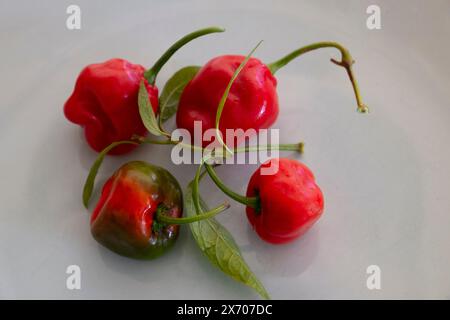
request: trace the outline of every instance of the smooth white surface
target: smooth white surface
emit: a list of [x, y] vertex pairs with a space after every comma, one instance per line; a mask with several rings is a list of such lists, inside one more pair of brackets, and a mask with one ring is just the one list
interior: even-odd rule
[[[0, 1], [0, 294], [0, 298], [116, 298], [235, 299], [258, 298], [251, 290], [231, 280], [213, 268], [198, 250], [187, 229], [183, 229], [176, 247], [161, 259], [145, 262], [122, 258], [100, 247], [90, 236], [87, 213], [80, 202], [82, 185], [96, 154], [87, 147], [79, 128], [64, 119], [62, 105], [72, 90], [77, 73], [87, 64], [118, 56], [149, 67], [171, 43], [189, 31], [211, 25], [225, 26], [228, 32], [197, 40], [180, 51], [163, 69], [157, 81], [160, 88], [171, 74], [183, 66], [204, 63], [213, 56], [228, 53], [246, 53], [261, 39], [266, 40], [255, 55], [269, 63], [301, 45], [321, 40], [336, 40], [348, 47], [357, 61], [355, 68], [365, 102], [371, 107], [372, 114], [356, 114], [353, 94], [344, 70], [328, 62], [329, 57], [340, 57], [333, 49], [312, 53], [292, 63], [277, 73], [281, 112], [275, 127], [281, 128], [282, 142], [306, 141], [305, 154], [302, 159], [315, 173], [326, 199], [326, 211], [314, 228], [300, 240], [286, 246], [273, 246], [263, 243], [249, 228], [242, 205], [234, 204], [230, 212], [219, 218], [234, 235], [250, 265], [274, 298], [450, 298], [450, 200], [449, 140], [450, 134], [450, 45], [450, 1], [440, 1], [205, 1], [4, 1]], [[122, 158], [108, 158], [100, 173], [100, 183], [126, 160], [141, 159], [164, 166], [173, 172], [183, 187], [194, 176], [194, 166], [175, 167], [170, 161], [168, 146], [149, 146]], [[218, 171], [227, 183], [244, 193], [249, 176], [257, 166], [229, 166]], [[67, 5], [77, 3], [82, 9], [82, 30], [69, 32], [65, 26]], [[366, 7], [375, 2], [382, 9], [382, 30], [369, 31], [366, 27]], [[78, 264], [82, 271], [82, 290], [66, 290], [66, 266]], [[382, 290], [366, 289], [366, 267], [373, 263], [382, 269]], [[202, 188], [210, 204], [220, 203], [225, 197], [208, 182]]]

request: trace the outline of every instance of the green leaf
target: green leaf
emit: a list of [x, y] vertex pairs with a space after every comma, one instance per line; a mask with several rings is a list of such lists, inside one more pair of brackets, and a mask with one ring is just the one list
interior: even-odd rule
[[[238, 246], [229, 231], [225, 228], [214, 218], [192, 223], [189, 225], [194, 238], [200, 249], [207, 257], [211, 263], [217, 267], [223, 272], [235, 280], [244, 284], [252, 288], [265, 299], [270, 299], [269, 295], [260, 281], [253, 273], [245, 261], [240, 251]], [[184, 208], [187, 216], [192, 216], [197, 214], [193, 200], [193, 181], [187, 187], [184, 199]], [[201, 201], [202, 212], [209, 210], [203, 200]]]
[[144, 125], [150, 133], [156, 136], [166, 135], [162, 131], [159, 126], [149, 98], [148, 92], [145, 85], [144, 80], [141, 80], [140, 85], [138, 96], [138, 100], [139, 112]]
[[161, 94], [159, 103], [160, 107], [160, 123], [163, 123], [172, 117], [176, 113], [178, 106], [180, 97], [185, 87], [193, 78], [197, 73], [201, 67], [199, 66], [188, 66], [181, 69], [174, 74], [166, 83]]
[[101, 151], [92, 166], [90, 170], [84, 185], [82, 197], [84, 206], [88, 208], [89, 201], [91, 197], [96, 177], [99, 169], [107, 153], [117, 146], [124, 144], [139, 144], [133, 141], [128, 141], [120, 141], [114, 142]]

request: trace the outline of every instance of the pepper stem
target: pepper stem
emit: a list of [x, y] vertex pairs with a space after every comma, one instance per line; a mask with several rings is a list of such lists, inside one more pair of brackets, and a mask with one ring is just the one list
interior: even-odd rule
[[[263, 145], [250, 146], [242, 147], [238, 147], [233, 149], [233, 153], [239, 153], [248, 152], [269, 150], [290, 151], [295, 151], [301, 154], [304, 150], [304, 145], [303, 141], [298, 143], [291, 144], [287, 144], [269, 145], [271, 144]], [[132, 140], [136, 142], [136, 144], [147, 144], [170, 145], [179, 145], [183, 147], [191, 149], [191, 150], [203, 152], [205, 149], [201, 147], [185, 143], [178, 141], [168, 140], [154, 140], [144, 137], [136, 135], [133, 135]]]
[[[237, 193], [232, 190], [223, 183], [211, 165], [209, 165], [205, 160], [204, 164], [207, 172], [213, 181], [219, 189], [231, 198], [236, 201], [247, 206], [254, 208], [256, 212], [260, 212], [260, 201], [258, 196], [254, 197], [248, 197]], [[259, 145], [255, 146], [238, 148], [234, 149], [235, 153], [256, 151], [263, 150], [296, 151], [303, 154], [304, 143], [300, 142], [301, 143], [290, 144], [268, 145]]]
[[161, 223], [170, 224], [187, 224], [203, 220], [208, 219], [222, 212], [230, 207], [229, 203], [225, 203], [209, 211], [195, 216], [178, 218], [172, 217], [165, 215], [167, 208], [163, 205], [158, 206], [156, 213], [156, 218], [157, 222]]
[[255, 151], [262, 151], [266, 150], [270, 151], [272, 150], [287, 151], [295, 151], [301, 154], [303, 153], [304, 149], [304, 145], [303, 141], [298, 143], [290, 144], [266, 145], [259, 145], [253, 146], [239, 147], [234, 149], [234, 153], [250, 152]]
[[353, 89], [357, 103], [357, 111], [363, 113], [367, 113], [369, 109], [362, 101], [362, 100], [358, 84], [354, 75], [352, 68], [354, 61], [349, 51], [344, 47], [338, 43], [334, 42], [318, 42], [300, 48], [292, 52], [278, 60], [267, 65], [270, 71], [274, 74], [281, 68], [287, 64], [294, 59], [303, 54], [317, 49], [329, 47], [334, 47], [340, 51], [342, 56], [340, 61], [333, 59], [330, 60], [337, 65], [341, 66], [345, 68], [352, 84]]
[[207, 27], [209, 28], [200, 29], [188, 34], [180, 39], [171, 46], [156, 62], [151, 68], [144, 73], [145, 79], [151, 84], [155, 84], [156, 77], [162, 67], [170, 58], [176, 51], [186, 44], [195, 39], [204, 35], [212, 33], [224, 32], [226, 29], [219, 27]]
[[205, 162], [205, 167], [209, 175], [214, 182], [221, 191], [222, 191], [231, 198], [236, 201], [245, 205], [253, 208], [257, 211], [259, 211], [260, 204], [259, 197], [247, 197], [237, 193], [232, 190], [223, 183], [218, 176], [212, 166], [206, 163]]

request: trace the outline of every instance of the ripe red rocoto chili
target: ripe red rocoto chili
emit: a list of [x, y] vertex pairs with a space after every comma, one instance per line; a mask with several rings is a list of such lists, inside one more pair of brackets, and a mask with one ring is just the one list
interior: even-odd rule
[[[352, 69], [353, 60], [348, 50], [337, 43], [331, 42], [320, 42], [299, 49], [293, 52], [279, 60], [267, 65], [255, 58], [250, 58], [234, 82], [227, 99], [221, 117], [219, 128], [224, 137], [227, 129], [260, 129], [270, 127], [276, 120], [279, 112], [278, 99], [276, 89], [277, 81], [274, 75], [276, 71], [295, 58], [305, 53], [319, 48], [330, 47], [338, 48], [342, 55], [342, 61], [331, 60], [337, 64], [346, 68], [352, 83], [358, 106], [358, 111], [365, 112], [369, 110], [362, 102]], [[215, 124], [217, 108], [227, 85], [238, 67], [246, 57], [239, 55], [224, 55], [212, 59], [203, 66], [184, 89], [180, 99], [176, 119], [177, 127], [187, 129], [194, 137], [194, 121], [201, 121], [203, 131], [208, 129], [215, 128]], [[203, 140], [203, 147], [207, 146], [211, 142]], [[245, 135], [241, 135], [237, 142]]]
[[245, 205], [248, 219], [250, 223], [261, 238], [269, 243], [280, 244], [292, 241], [306, 232], [322, 214], [324, 206], [323, 194], [315, 181], [313, 173], [303, 164], [296, 160], [284, 158], [273, 158], [261, 165], [254, 173], [249, 182], [246, 196], [238, 194], [224, 185], [210, 165], [205, 164], [208, 173], [217, 186], [226, 194], [235, 200]]
[[[140, 82], [143, 77], [145, 70], [143, 66], [131, 63], [123, 59], [109, 59], [102, 63], [88, 65], [82, 71], [79, 76], [73, 93], [67, 101], [64, 107], [65, 116], [72, 122], [84, 127], [86, 140], [93, 149], [99, 152], [113, 142], [130, 138], [133, 134], [144, 135], [147, 131], [141, 120], [137, 104], [137, 95]], [[158, 90], [156, 86], [145, 81], [152, 107], [156, 114], [158, 108]], [[109, 154], [122, 154], [132, 150], [136, 145], [123, 145], [114, 149]]]
[[[257, 233], [263, 240], [275, 244], [280, 244], [289, 242], [299, 237], [303, 234], [318, 220], [322, 213], [324, 208], [324, 202], [323, 195], [319, 187], [315, 182], [314, 174], [303, 164], [293, 159], [281, 158], [276, 158], [264, 163], [252, 176], [249, 182], [247, 190], [247, 197], [256, 197], [259, 201], [258, 208], [247, 206], [246, 211], [249, 222], [254, 228]], [[272, 166], [278, 167], [277, 173], [270, 175], [261, 174], [261, 170]]]
[[[266, 65], [256, 58], [250, 58], [235, 81], [228, 96], [221, 118], [219, 128], [223, 134], [226, 129], [257, 129], [270, 127], [276, 120], [279, 110], [276, 89], [277, 81]], [[180, 99], [178, 112], [176, 117], [177, 127], [186, 129], [194, 136], [194, 121], [202, 121], [202, 131], [215, 127], [217, 107], [225, 89], [237, 68], [244, 60], [246, 56], [227, 55], [214, 58], [201, 68], [197, 74], [188, 84], [185, 88]], [[203, 141], [203, 148], [207, 145], [209, 141]]]
[[[144, 67], [138, 64], [133, 64], [123, 59], [111, 59], [104, 62], [86, 66], [81, 72], [76, 82], [74, 90], [64, 106], [64, 112], [67, 119], [74, 123], [84, 127], [86, 140], [91, 147], [98, 152], [102, 150], [113, 142], [130, 139], [134, 134], [142, 136], [147, 132], [140, 117], [137, 101], [137, 97], [140, 81], [144, 78], [152, 107], [156, 115], [158, 108], [158, 90], [155, 84], [156, 77], [161, 68], [176, 51], [184, 45], [194, 39], [207, 34], [225, 31], [221, 28], [212, 27], [199, 30], [189, 34], [182, 38], [169, 48], [154, 65], [153, 67], [146, 71]], [[122, 145], [110, 151], [110, 154], [121, 154], [131, 151], [137, 145]]]

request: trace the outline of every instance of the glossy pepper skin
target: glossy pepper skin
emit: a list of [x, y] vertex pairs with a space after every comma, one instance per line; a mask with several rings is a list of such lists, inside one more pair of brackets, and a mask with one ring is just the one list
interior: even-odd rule
[[179, 225], [162, 224], [156, 221], [156, 214], [158, 206], [164, 206], [165, 214], [170, 217], [178, 218], [182, 216], [182, 191], [176, 179], [165, 169], [140, 161], [133, 161], [122, 166], [107, 181], [103, 187], [100, 199], [91, 217], [91, 233], [98, 242], [109, 249], [121, 255], [137, 259], [154, 259], [161, 255], [171, 248], [177, 239], [179, 231]]
[[[241, 129], [246, 130], [251, 128], [256, 130], [270, 127], [276, 120], [279, 112], [278, 99], [276, 91], [277, 81], [267, 66], [256, 58], [250, 58], [231, 87], [220, 121], [220, 129], [225, 138], [225, 129]], [[203, 132], [208, 129], [215, 128], [216, 112], [225, 89], [236, 70], [246, 57], [239, 55], [225, 55], [214, 58], [201, 68], [194, 78], [186, 86], [181, 96], [176, 118], [177, 127], [187, 129], [194, 137], [194, 121], [201, 121]], [[239, 136], [233, 143], [236, 145], [242, 142], [243, 136]], [[211, 142], [203, 141], [203, 148]], [[225, 142], [230, 146], [230, 141]]]
[[[116, 58], [100, 63], [87, 65], [81, 72], [77, 79], [74, 90], [64, 106], [64, 113], [68, 120], [83, 127], [87, 142], [95, 151], [99, 152], [113, 142], [130, 139], [134, 134], [145, 135], [147, 131], [141, 120], [137, 103], [137, 96], [140, 82], [144, 77], [145, 68], [138, 64], [133, 64], [123, 59]], [[145, 80], [150, 102], [155, 113], [158, 111], [158, 90], [156, 86], [150, 84]], [[113, 149], [109, 154], [124, 154], [134, 149], [136, 145], [122, 145]]]
[[[281, 244], [289, 242], [299, 237], [303, 234], [318, 220], [322, 213], [324, 208], [324, 202], [323, 195], [319, 187], [315, 182], [314, 174], [303, 164], [293, 159], [280, 158], [270, 160], [262, 165], [252, 176], [249, 182], [247, 190], [247, 197], [259, 197], [259, 210], [256, 210], [251, 207], [247, 206], [246, 211], [248, 219], [250, 223], [261, 238], [266, 241], [273, 244]], [[278, 170], [275, 174], [269, 175], [263, 175], [260, 169], [278, 165]]]

